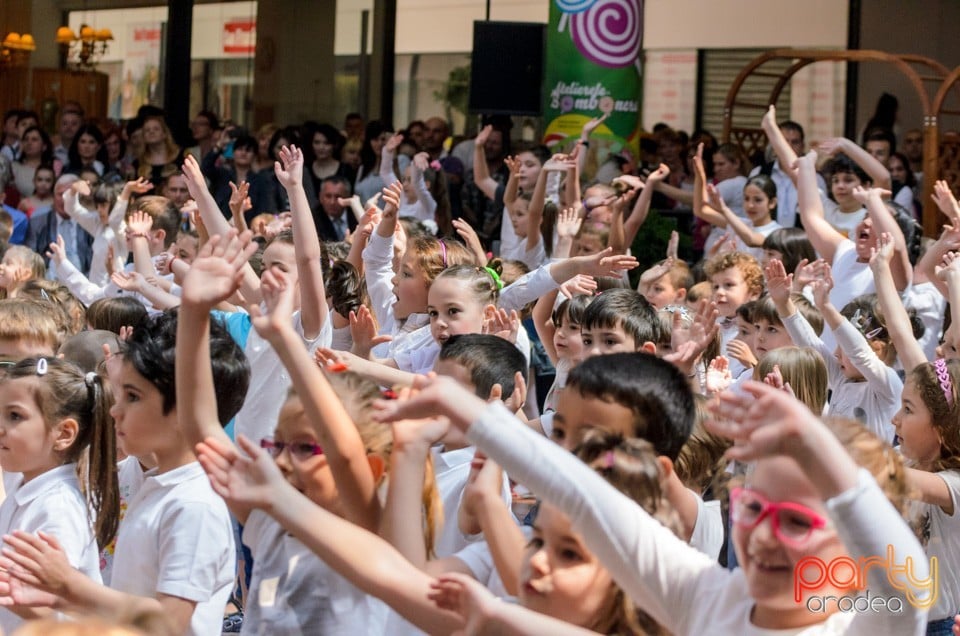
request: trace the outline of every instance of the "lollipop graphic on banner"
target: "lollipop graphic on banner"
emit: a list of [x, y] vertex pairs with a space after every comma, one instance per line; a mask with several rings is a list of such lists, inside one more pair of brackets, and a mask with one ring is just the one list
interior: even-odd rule
[[640, 73], [639, 59], [641, 26], [641, 16], [638, 4], [635, 0], [595, 0], [587, 10], [571, 15], [571, 34], [573, 41], [583, 56], [599, 66], [610, 68], [619, 68], [635, 65]]
[[556, 0], [557, 7], [563, 12], [558, 25], [558, 32], [562, 33], [565, 30], [569, 15], [579, 13], [588, 9], [596, 0]]

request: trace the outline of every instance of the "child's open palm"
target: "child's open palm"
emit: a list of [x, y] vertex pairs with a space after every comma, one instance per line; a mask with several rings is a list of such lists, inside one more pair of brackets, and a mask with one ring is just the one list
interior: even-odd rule
[[250, 241], [251, 233], [248, 231], [238, 237], [236, 230], [230, 230], [226, 237], [213, 236], [201, 249], [184, 278], [182, 286], [182, 301], [212, 307], [229, 298], [239, 287], [248, 258], [257, 250], [257, 244]]
[[257, 508], [266, 509], [275, 499], [278, 491], [288, 485], [280, 470], [270, 456], [241, 433], [237, 438], [237, 444], [245, 455], [241, 454], [236, 447], [211, 437], [196, 446], [196, 452], [200, 463], [206, 472], [214, 491], [224, 499], [233, 510], [251, 510]]
[[934, 186], [934, 191], [931, 196], [938, 207], [949, 220], [950, 224], [956, 227], [960, 224], [960, 204], [954, 196], [947, 182], [943, 180], [938, 180]]
[[283, 329], [292, 329], [292, 322], [294, 287], [287, 275], [280, 271], [266, 270], [262, 276], [260, 290], [267, 313], [263, 313], [258, 305], [253, 305], [248, 308], [252, 321], [252, 325], [258, 334], [266, 340], [272, 342], [283, 333]]
[[826, 265], [823, 270], [822, 276], [812, 283], [812, 290], [815, 306], [822, 310], [830, 301], [829, 297], [834, 285], [830, 266]]
[[609, 247], [591, 256], [590, 256], [586, 268], [580, 273], [596, 277], [619, 277], [621, 272], [636, 268], [639, 264], [636, 258], [632, 256], [621, 254], [614, 255], [612, 248]]
[[65, 589], [69, 578], [74, 570], [70, 564], [64, 551], [55, 537], [42, 532], [38, 535], [16, 530], [12, 535], [4, 537], [5, 546], [0, 565], [11, 577], [8, 581], [10, 596], [17, 605], [37, 607], [52, 607]]
[[796, 443], [806, 430], [818, 425], [816, 417], [800, 402], [784, 391], [760, 382], [748, 381], [741, 386], [742, 391], [721, 393], [709, 406], [715, 417], [707, 421], [707, 428], [717, 435], [734, 440], [736, 444], [727, 451], [726, 457], [742, 461], [751, 461], [770, 456], [789, 453], [800, 445]]
[[894, 251], [893, 239], [889, 233], [884, 232], [878, 237], [876, 247], [872, 247], [869, 265], [874, 274], [880, 272], [889, 267]]
[[291, 188], [300, 184], [302, 179], [303, 165], [303, 155], [301, 150], [295, 145], [281, 147], [279, 154], [279, 161], [276, 161], [274, 167], [278, 181], [286, 188]]
[[723, 356], [718, 356], [711, 361], [706, 372], [705, 387], [708, 394], [713, 394], [723, 392], [731, 385], [733, 380], [729, 366], [729, 361]]
[[481, 633], [485, 617], [491, 613], [493, 605], [500, 602], [485, 586], [469, 576], [457, 573], [448, 573], [440, 576], [436, 581], [431, 583], [431, 591], [428, 596], [440, 609], [452, 611], [460, 615], [465, 623], [463, 630], [457, 633], [467, 636], [473, 636]]
[[182, 170], [187, 184], [188, 191], [194, 200], [199, 200], [207, 195], [206, 182], [199, 165], [196, 159], [188, 153], [184, 159]]
[[[47, 256], [57, 264], [62, 264], [66, 259], [66, 253], [65, 242], [62, 236], [58, 234], [55, 242], [51, 243], [47, 252]], [[108, 262], [113, 259], [111, 258], [108, 252]], [[112, 250], [112, 246], [110, 246], [107, 251]]]
[[789, 299], [792, 291], [793, 279], [793, 274], [787, 274], [782, 261], [775, 259], [771, 259], [767, 264], [764, 270], [766, 282], [767, 291], [771, 298], [776, 303], [786, 303]]
[[128, 218], [126, 222], [128, 233], [135, 235], [147, 236], [151, 229], [153, 224], [153, 219], [147, 214], [141, 210], [137, 210]]
[[385, 187], [382, 192], [385, 204], [383, 211], [383, 219], [395, 218], [398, 212], [401, 201], [401, 196], [403, 192], [403, 185], [398, 181], [396, 181]]
[[483, 333], [496, 336], [515, 344], [517, 339], [520, 326], [520, 320], [516, 311], [512, 310], [508, 313], [505, 309], [499, 308], [483, 321]]
[[353, 344], [352, 352], [361, 357], [368, 358], [373, 347], [391, 341], [393, 336], [387, 335], [378, 335], [376, 322], [371, 312], [365, 305], [361, 305], [357, 311], [351, 311], [348, 316]]
[[577, 207], [569, 207], [561, 211], [557, 218], [555, 226], [558, 238], [568, 238], [573, 239], [579, 231], [583, 220], [579, 215]]

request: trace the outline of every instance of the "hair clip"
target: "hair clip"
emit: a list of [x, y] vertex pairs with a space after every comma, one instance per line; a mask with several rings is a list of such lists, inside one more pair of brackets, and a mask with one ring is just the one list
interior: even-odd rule
[[48, 370], [48, 363], [46, 358], [39, 358], [37, 362], [36, 375], [43, 376], [47, 374]]
[[483, 270], [489, 274], [493, 280], [496, 286], [498, 291], [503, 289], [504, 285], [499, 275], [493, 268], [489, 267], [483, 267]]
[[398, 399], [398, 395], [394, 390], [390, 389], [383, 389], [381, 393], [382, 398], [388, 400], [394, 400]]
[[604, 455], [602, 467], [605, 469], [612, 469], [614, 465], [615, 461], [615, 455], [613, 450], [608, 450]]
[[948, 369], [946, 359], [940, 358], [934, 362], [934, 365], [939, 382], [948, 406], [953, 407], [953, 394], [951, 377]]
[[439, 161], [435, 159], [430, 162], [429, 165], [430, 168], [436, 171], [438, 171], [442, 170], [442, 166], [440, 162]]
[[348, 365], [342, 362], [335, 362], [327, 366], [327, 371], [334, 373], [339, 373], [344, 372], [348, 370]]
[[41, 298], [46, 301], [50, 301], [51, 300], [46, 290], [42, 289], [40, 290]]
[[439, 244], [441, 252], [442, 258], [442, 263], [444, 268], [448, 267], [447, 253], [447, 249], [445, 243], [443, 239], [439, 239]]

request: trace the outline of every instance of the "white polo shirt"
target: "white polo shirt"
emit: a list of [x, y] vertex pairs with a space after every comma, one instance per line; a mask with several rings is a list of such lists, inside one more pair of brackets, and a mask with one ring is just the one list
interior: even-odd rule
[[236, 561], [233, 530], [226, 504], [212, 489], [200, 463], [194, 462], [163, 473], [147, 472], [143, 483], [130, 502], [119, 532], [113, 566], [111, 588], [131, 594], [154, 598], [161, 594], [179, 597], [197, 603], [191, 621], [189, 634], [196, 636], [219, 634], [222, 628], [223, 612], [233, 587]]
[[[9, 486], [6, 498], [0, 506], [0, 534], [7, 534], [15, 530], [33, 533], [42, 531], [55, 537], [63, 548], [71, 565], [96, 582], [100, 583], [99, 555], [86, 502], [79, 487], [76, 462], [53, 468], [24, 484], [20, 474]], [[0, 628], [7, 634], [12, 633], [24, 621], [6, 608], [0, 610]]]

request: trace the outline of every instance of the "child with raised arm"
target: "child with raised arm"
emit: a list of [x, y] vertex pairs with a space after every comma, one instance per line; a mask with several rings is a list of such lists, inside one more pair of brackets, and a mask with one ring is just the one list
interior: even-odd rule
[[126, 182], [119, 193], [109, 191], [110, 186], [99, 185], [92, 196], [97, 210], [89, 210], [80, 203], [80, 196], [91, 196], [90, 184], [82, 180], [74, 182], [64, 196], [64, 210], [86, 231], [94, 237], [92, 248], [93, 252], [89, 274], [86, 276], [92, 284], [104, 287], [110, 282], [107, 262], [109, 246], [113, 248], [113, 271], [119, 271], [126, 264], [127, 251], [125, 219], [129, 201], [134, 194], [142, 194], [154, 188], [151, 183], [142, 178], [135, 181]]
[[[807, 635], [841, 633], [920, 634], [928, 607], [933, 604], [937, 582], [915, 537], [868, 470], [860, 469], [834, 435], [809, 410], [782, 391], [757, 383], [745, 383], [743, 395], [725, 394], [715, 409], [718, 419], [710, 429], [738, 441], [727, 456], [757, 463], [745, 486], [732, 495], [733, 538], [741, 568], [730, 572], [686, 545], [628, 499], [613, 490], [580, 461], [514, 421], [498, 404], [487, 405], [445, 378], [429, 381], [414, 399], [382, 405], [384, 419], [388, 420], [444, 414], [491, 458], [570, 517], [572, 528], [580, 533], [630, 599], [673, 634], [700, 634], [706, 624], [716, 633]], [[805, 604], [819, 595], [837, 597], [848, 591], [828, 582], [817, 588], [801, 585], [797, 602], [795, 567], [810, 556], [827, 563], [839, 558], [885, 558], [889, 567], [912, 566], [910, 583], [888, 577], [886, 568], [869, 568], [866, 580], [871, 596], [897, 597], [900, 603], [874, 612], [850, 613], [837, 611], [836, 604], [815, 612]], [[877, 461], [878, 476], [894, 490], [903, 485], [889, 474], [889, 462]]]
[[790, 280], [779, 261], [771, 261], [766, 271], [770, 293], [784, 326], [796, 345], [816, 349], [823, 357], [828, 369], [829, 385], [832, 392], [828, 407], [828, 415], [857, 419], [869, 430], [885, 441], [893, 442], [893, 430], [890, 421], [896, 411], [903, 384], [892, 365], [896, 352], [884, 320], [877, 310], [875, 297], [866, 296], [856, 299], [839, 311], [828, 298], [834, 282], [828, 266], [822, 278], [813, 284], [814, 302], [838, 343], [834, 349], [816, 335], [804, 316], [798, 312], [789, 294]]
[[[376, 387], [352, 377], [336, 377], [329, 383], [309, 355], [292, 324], [294, 286], [284, 273], [265, 272], [262, 289], [269, 315], [262, 315], [254, 305], [254, 328], [274, 348], [290, 374], [295, 392], [285, 400], [276, 426], [259, 443], [270, 452], [289, 481], [314, 502], [370, 530], [379, 524], [378, 483], [389, 455], [390, 436], [385, 426], [366, 421], [359, 432], [354, 422], [380, 393]], [[304, 633], [318, 628], [325, 634], [377, 633], [383, 627], [384, 609], [335, 573], [263, 513], [243, 506], [230, 506], [243, 527], [243, 542], [250, 547], [254, 562], [243, 628], [253, 633]], [[227, 446], [232, 443], [216, 421], [216, 396], [209, 368], [209, 338], [210, 309], [236, 291], [246, 260], [256, 244], [248, 247], [249, 233], [239, 239], [232, 233], [225, 238], [215, 237], [205, 246], [185, 279], [178, 334], [177, 381], [181, 399], [188, 405], [179, 414], [186, 435], [196, 443], [212, 436]]]
[[907, 478], [912, 496], [916, 498], [910, 518], [919, 531], [921, 541], [931, 562], [935, 557], [944, 576], [936, 603], [931, 610], [926, 634], [949, 634], [960, 598], [960, 583], [952, 574], [957, 568], [960, 545], [960, 512], [957, 507], [960, 493], [960, 431], [957, 426], [960, 415], [960, 389], [960, 361], [939, 358], [933, 362], [923, 362], [907, 373], [900, 409], [893, 418], [900, 450], [907, 463]]
[[[281, 232], [265, 246], [262, 257], [264, 275], [271, 271], [285, 273], [298, 292], [294, 294], [294, 310], [290, 319], [294, 329], [300, 336], [302, 345], [311, 352], [330, 345], [332, 336], [321, 264], [321, 248], [303, 186], [303, 153], [295, 146], [281, 148], [275, 167], [276, 177], [288, 192], [293, 220], [293, 232]], [[257, 440], [267, 437], [271, 432], [290, 386], [289, 376], [284, 372], [282, 362], [266, 340], [253, 330], [251, 316], [243, 312], [225, 313], [215, 312], [213, 317], [223, 321], [228, 330], [247, 355], [251, 369], [250, 391], [236, 419], [235, 430]], [[212, 235], [228, 236], [229, 228], [203, 184], [202, 176], [195, 162], [188, 157], [185, 161], [184, 172], [191, 192], [197, 200], [201, 216]], [[241, 267], [239, 290], [246, 302], [255, 304], [260, 302], [259, 280], [250, 266]]]
[[[216, 496], [194, 455], [191, 443], [178, 423], [175, 369], [176, 314], [161, 314], [139, 323], [125, 342], [123, 353], [107, 362], [111, 385], [116, 401], [110, 411], [114, 419], [119, 447], [130, 457], [154, 457], [157, 466], [146, 473], [138, 490], [133, 494], [118, 533], [110, 586], [105, 587], [67, 566], [57, 543], [66, 537], [36, 537], [21, 532], [14, 540], [20, 554], [43, 550], [48, 558], [29, 564], [22, 560], [16, 562], [34, 575], [25, 582], [51, 594], [32, 601], [76, 611], [115, 613], [127, 609], [159, 609], [170, 618], [177, 633], [204, 636], [221, 631], [224, 610], [234, 582], [235, 556], [232, 525], [225, 503]], [[249, 369], [241, 351], [219, 325], [211, 326], [212, 371], [217, 398], [217, 420], [224, 425], [236, 414], [248, 387]]]

